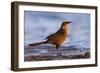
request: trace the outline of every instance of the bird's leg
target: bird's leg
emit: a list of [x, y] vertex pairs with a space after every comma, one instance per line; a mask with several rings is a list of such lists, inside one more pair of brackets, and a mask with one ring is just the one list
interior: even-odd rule
[[58, 55], [59, 53], [59, 51], [60, 45], [56, 45], [56, 50]]
[[56, 49], [58, 50], [60, 46], [61, 45], [56, 45]]

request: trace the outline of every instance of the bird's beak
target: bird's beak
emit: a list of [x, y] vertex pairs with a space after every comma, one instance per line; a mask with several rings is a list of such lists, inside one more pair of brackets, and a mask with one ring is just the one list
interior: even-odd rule
[[71, 23], [71, 21], [68, 21], [67, 24]]

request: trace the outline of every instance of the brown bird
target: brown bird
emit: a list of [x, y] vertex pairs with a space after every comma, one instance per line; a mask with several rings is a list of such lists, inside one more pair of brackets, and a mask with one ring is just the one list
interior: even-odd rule
[[47, 40], [42, 42], [29, 44], [29, 46], [34, 46], [42, 44], [49, 44], [56, 45], [56, 49], [60, 49], [59, 48], [61, 45], [65, 40], [67, 36], [68, 26], [67, 24], [71, 23], [71, 21], [66, 21], [62, 22], [60, 29], [55, 33], [50, 35], [46, 38]]

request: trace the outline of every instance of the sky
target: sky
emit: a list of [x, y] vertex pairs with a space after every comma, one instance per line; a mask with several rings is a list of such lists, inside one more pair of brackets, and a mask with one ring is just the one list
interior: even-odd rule
[[60, 27], [62, 22], [65, 21], [71, 21], [71, 22], [68, 26], [68, 36], [65, 41], [62, 45], [65, 46], [72, 46], [84, 48], [90, 48], [90, 14], [84, 13], [75, 13], [59, 12], [48, 12], [32, 11], [24, 11], [24, 36], [25, 34], [24, 38], [25, 36], [24, 41], [25, 45], [30, 44], [28, 43], [33, 43], [37, 42], [44, 41], [45, 38], [51, 34], [55, 33]]

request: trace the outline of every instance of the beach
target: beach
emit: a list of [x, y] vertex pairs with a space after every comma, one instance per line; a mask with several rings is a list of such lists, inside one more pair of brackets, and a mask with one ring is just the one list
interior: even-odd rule
[[64, 60], [79, 59], [85, 59], [90, 58], [90, 48], [83, 48], [79, 49], [81, 48], [77, 48], [74, 46], [61, 46], [57, 51], [55, 47], [56, 46], [44, 45], [40, 45], [38, 46], [31, 47], [29, 46], [25, 46], [24, 51], [24, 61], [40, 61], [55, 60]]

